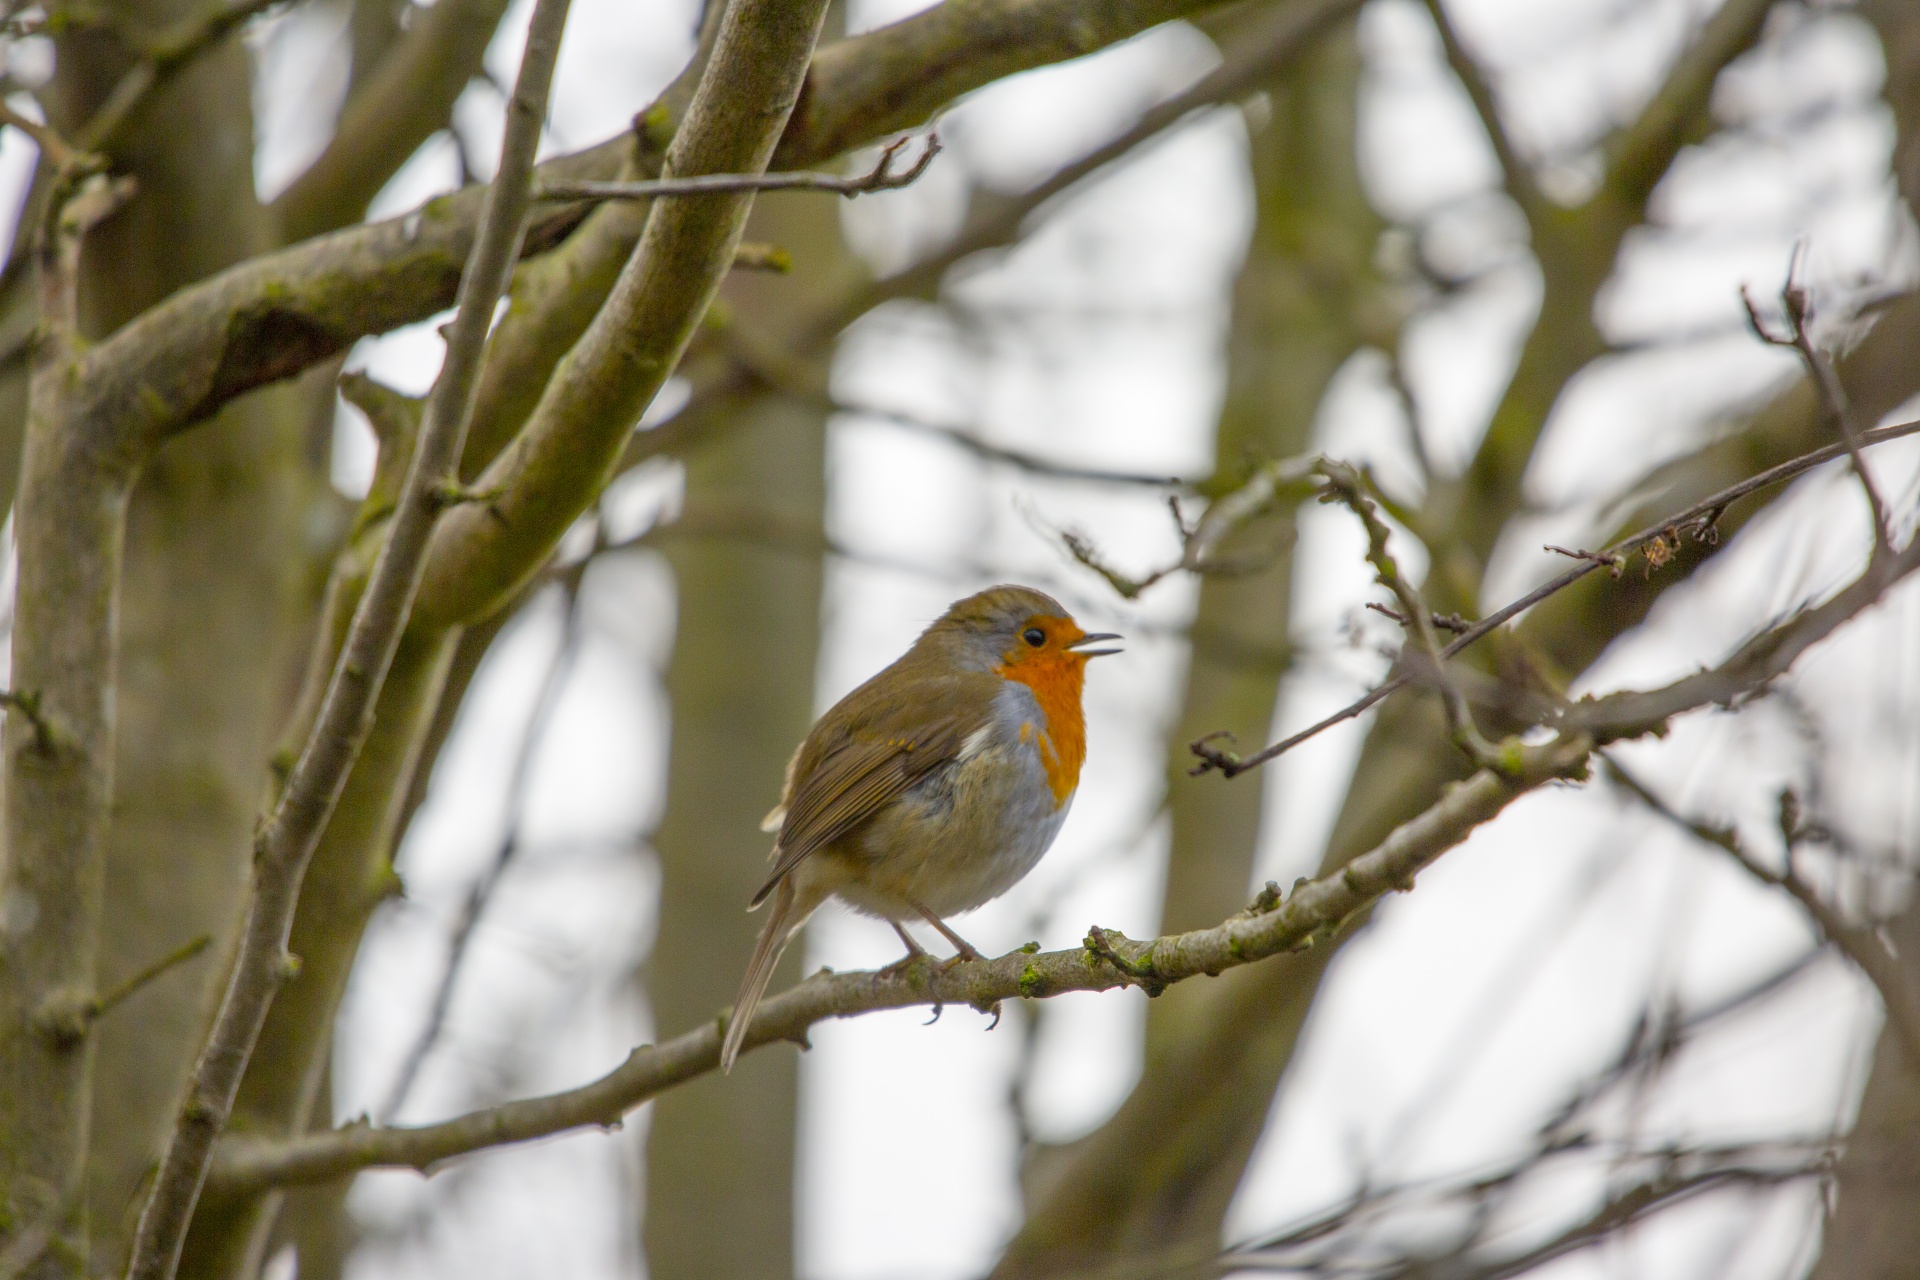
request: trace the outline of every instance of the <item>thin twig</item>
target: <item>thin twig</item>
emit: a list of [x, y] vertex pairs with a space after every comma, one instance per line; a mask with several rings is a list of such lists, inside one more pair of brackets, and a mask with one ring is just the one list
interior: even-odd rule
[[1812, 338], [1814, 304], [1809, 289], [1798, 278], [1802, 248], [1796, 246], [1781, 299], [1789, 330], [1784, 338], [1774, 334], [1764, 323], [1747, 289], [1743, 285], [1740, 296], [1752, 331], [1765, 343], [1795, 350], [1805, 365], [1829, 416], [1833, 420], [1868, 503], [1874, 527], [1874, 557], [1881, 558], [1893, 552], [1891, 525], [1887, 507], [1866, 465], [1861, 449], [1861, 435], [1848, 397], [1833, 365]]
[[1328, 460], [1319, 469], [1326, 483], [1321, 500], [1347, 506], [1361, 521], [1368, 539], [1367, 560], [1374, 568], [1377, 582], [1392, 592], [1402, 607], [1400, 618], [1439, 689], [1453, 742], [1478, 766], [1497, 767], [1495, 747], [1480, 732], [1459, 686], [1449, 677], [1430, 610], [1416, 587], [1402, 574], [1388, 547], [1390, 533], [1358, 472], [1349, 465]]
[[[1497, 1216], [1489, 1211], [1520, 1189], [1525, 1176], [1554, 1158], [1604, 1155], [1592, 1142], [1531, 1153], [1492, 1173], [1464, 1176], [1436, 1186], [1393, 1186], [1363, 1189], [1343, 1204], [1265, 1240], [1226, 1251], [1205, 1273], [1278, 1270], [1297, 1277], [1340, 1276], [1408, 1277], [1443, 1274], [1453, 1280], [1505, 1280], [1537, 1269], [1551, 1261], [1603, 1244], [1623, 1228], [1700, 1195], [1726, 1187], [1772, 1187], [1816, 1177], [1831, 1167], [1836, 1145], [1825, 1138], [1798, 1143], [1620, 1152], [1613, 1163], [1642, 1165], [1633, 1181], [1614, 1187], [1591, 1212], [1544, 1241], [1504, 1253], [1482, 1250]], [[1381, 1218], [1398, 1207], [1414, 1213], [1456, 1203], [1470, 1209], [1461, 1238], [1449, 1244], [1381, 1257]]]
[[94, 1018], [102, 1017], [141, 989], [173, 969], [200, 955], [212, 943], [212, 935], [203, 934], [184, 944], [135, 973], [89, 1002], [89, 1011]]
[[903, 188], [916, 182], [943, 148], [936, 134], [928, 134], [923, 152], [911, 167], [895, 173], [892, 166], [910, 139], [900, 138], [884, 147], [872, 171], [853, 177], [807, 171], [757, 174], [714, 174], [629, 182], [586, 181], [543, 185], [534, 196], [538, 200], [636, 200], [775, 190], [799, 190], [831, 193], [849, 197]]
[[1058, 539], [1072, 560], [1100, 575], [1123, 598], [1134, 599], [1151, 586], [1178, 572], [1222, 576], [1258, 572], [1271, 562], [1271, 554], [1223, 558], [1217, 553], [1227, 538], [1287, 500], [1302, 498], [1308, 494], [1307, 479], [1317, 473], [1320, 458], [1293, 458], [1263, 465], [1239, 488], [1215, 500], [1197, 520], [1190, 522], [1180, 507], [1178, 494], [1169, 494], [1167, 502], [1182, 550], [1178, 558], [1136, 578], [1108, 565], [1088, 536], [1073, 530], [1044, 529]]
[[1609, 569], [1611, 576], [1618, 578], [1624, 569], [1624, 557], [1617, 554], [1597, 553], [1581, 549], [1572, 549], [1552, 544], [1545, 544], [1543, 550], [1572, 559], [1586, 561]]
[[[1734, 502], [1754, 492], [1791, 479], [1848, 453], [1845, 444], [1835, 444], [1801, 455], [1718, 492], [1660, 522], [1616, 542], [1601, 552], [1581, 554], [1583, 562], [1480, 620], [1441, 651], [1441, 658], [1450, 658], [1520, 614], [1598, 570], [1659, 540], [1664, 544], [1681, 529], [1710, 540], [1715, 534], [1715, 521]], [[1391, 678], [1322, 720], [1247, 757], [1212, 746], [1213, 739], [1231, 736], [1216, 732], [1195, 740], [1189, 748], [1200, 761], [1190, 772], [1197, 775], [1216, 769], [1229, 779], [1262, 765], [1335, 726], [1360, 715], [1413, 680], [1405, 673]], [[1862, 432], [1859, 444], [1865, 448], [1920, 432], [1920, 419]]]
[[83, 1040], [93, 1024], [131, 996], [174, 968], [196, 957], [212, 943], [212, 935], [201, 935], [141, 969], [105, 993], [94, 996], [51, 1000], [38, 1011], [35, 1020], [39, 1029], [64, 1044], [77, 1045]]
[[[544, 742], [577, 656], [583, 631], [580, 604], [581, 575], [571, 573], [560, 578], [566, 597], [563, 631], [536, 697], [533, 712], [522, 732], [507, 787], [502, 837], [489, 863], [471, 887], [449, 939], [445, 966], [423, 1027], [404, 1058], [380, 1115], [390, 1121], [404, 1107], [421, 1069], [440, 1038], [476, 928], [508, 868], [522, 849], [521, 831], [531, 790], [532, 766]], [[583, 565], [605, 546], [598, 537]]]
[[[1430, 612], [1429, 617], [1431, 624], [1437, 629], [1458, 635], [1470, 630], [1473, 624], [1465, 619], [1457, 612], [1446, 615]], [[1386, 617], [1403, 626], [1408, 626], [1408, 619], [1406, 615], [1378, 602], [1365, 602], [1365, 608]]]
[[140, 1218], [128, 1271], [129, 1280], [171, 1280], [212, 1153], [275, 994], [298, 965], [286, 950], [302, 878], [369, 730], [376, 699], [400, 641], [423, 571], [426, 549], [441, 507], [432, 490], [454, 474], [471, 410], [472, 392], [491, 316], [517, 256], [529, 202], [532, 167], [569, 0], [537, 0], [514, 95], [510, 101], [500, 163], [464, 275], [443, 368], [430, 397], [405, 489], [330, 681], [320, 714], [272, 814], [256, 838], [256, 881], [231, 978]]
[[1449, 64], [1465, 90], [1499, 163], [1504, 188], [1539, 235], [1550, 208], [1527, 161], [1522, 157], [1502, 117], [1496, 94], [1480, 65], [1464, 47], [1441, 0], [1426, 0], [1426, 7], [1440, 37]]
[[1878, 990], [1888, 1021], [1893, 1025], [1911, 1066], [1920, 1073], [1920, 999], [1898, 956], [1874, 929], [1854, 925], [1794, 870], [1792, 838], [1789, 834], [1784, 871], [1775, 871], [1751, 855], [1734, 829], [1715, 826], [1681, 815], [1606, 751], [1599, 754], [1611, 778], [1653, 813], [1696, 838], [1723, 850], [1746, 872], [1762, 883], [1784, 890], [1800, 904], [1821, 934], [1856, 965]]
[[1187, 478], [1082, 466], [1050, 460], [1028, 452], [991, 444], [964, 427], [932, 421], [901, 410], [831, 399], [824, 403], [834, 412], [878, 422], [947, 441], [983, 460], [1002, 464], [1045, 478], [1104, 484], [1157, 488], [1192, 489], [1196, 482]]

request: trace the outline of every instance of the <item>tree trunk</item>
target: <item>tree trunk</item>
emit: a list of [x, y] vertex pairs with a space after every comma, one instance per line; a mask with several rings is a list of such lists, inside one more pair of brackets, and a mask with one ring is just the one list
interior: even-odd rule
[[[779, 797], [787, 761], [812, 722], [822, 579], [826, 377], [830, 348], [799, 374], [807, 387], [757, 390], [713, 407], [725, 420], [687, 455], [686, 519], [698, 531], [669, 545], [678, 584], [677, 640], [668, 678], [673, 717], [667, 809], [654, 841], [663, 869], [660, 924], [647, 971], [649, 997], [660, 1034], [672, 1034], [712, 1018], [731, 1001], [760, 922], [744, 906], [764, 878], [771, 839], [758, 826]], [[782, 1280], [792, 1274], [797, 1058], [783, 1045], [744, 1057], [730, 1076], [708, 1076], [656, 1102], [649, 1133], [644, 1221], [649, 1274], [657, 1280], [720, 1276]], [[772, 195], [758, 202], [746, 235], [787, 249], [795, 264], [791, 276], [736, 273], [723, 294], [733, 324], [765, 335], [805, 311], [803, 303], [841, 284], [854, 267], [841, 242], [837, 202], [805, 195]], [[804, 948], [796, 944], [784, 965], [785, 977], [795, 977]], [[710, 529], [744, 516], [757, 526], [728, 533]]]
[[[1879, 1033], [1867, 1085], [1835, 1175], [1835, 1195], [1812, 1280], [1909, 1280], [1920, 1272], [1920, 1064], [1910, 1060], [1890, 1023]], [[1869, 0], [1860, 10], [1880, 36], [1888, 68], [1884, 95], [1896, 120], [1894, 176], [1911, 209], [1920, 210], [1920, 17], [1912, 5], [1891, 0]], [[1910, 989], [1920, 989], [1920, 895], [1915, 896], [1889, 930]], [[1871, 336], [1880, 337], [1896, 317], [1888, 316]], [[1910, 358], [1916, 342], [1910, 337], [1904, 348]]]
[[[202, 934], [216, 940], [206, 956], [162, 976], [101, 1022], [97, 1036], [87, 1188], [93, 1271], [115, 1268], [123, 1257], [138, 1189], [164, 1137], [209, 1017], [248, 882], [251, 832], [265, 780], [263, 765], [285, 701], [294, 648], [312, 604], [311, 564], [334, 504], [326, 487], [324, 454], [310, 448], [308, 400], [297, 381], [258, 392], [231, 406], [208, 428], [174, 442], [149, 465], [131, 501], [120, 603], [120, 647], [115, 774], [98, 984], [108, 986]], [[153, 93], [115, 148], [115, 168], [137, 179], [138, 197], [89, 242], [82, 279], [83, 321], [90, 334], [105, 334], [169, 292], [271, 246], [270, 226], [254, 196], [250, 71], [243, 43], [233, 38]], [[123, 53], [111, 41], [91, 36], [62, 44], [55, 116], [83, 119], [126, 66]], [[182, 21], [201, 7], [185, 2], [132, 5], [127, 17], [144, 28]]]
[[[1291, 456], [1309, 449], [1316, 411], [1328, 384], [1346, 360], [1376, 334], [1381, 299], [1372, 262], [1380, 222], [1367, 203], [1356, 166], [1355, 119], [1360, 63], [1353, 23], [1331, 31], [1307, 57], [1263, 86], [1270, 118], [1249, 131], [1257, 220], [1235, 291], [1226, 398], [1216, 432], [1214, 491], [1229, 492], [1262, 460]], [[1146, 1071], [1124, 1111], [1142, 1113], [1164, 1106], [1206, 1119], [1185, 1129], [1179, 1141], [1163, 1144], [1155, 1126], [1120, 1124], [1064, 1149], [1034, 1151], [1028, 1171], [1030, 1217], [998, 1266], [997, 1276], [1037, 1276], [1124, 1258], [1213, 1255], [1224, 1215], [1259, 1133], [1285, 1053], [1272, 1053], [1265, 1037], [1221, 1053], [1197, 1052], [1225, 1002], [1267, 1028], [1298, 1023], [1272, 1006], [1273, 969], [1297, 967], [1290, 959], [1171, 989], [1149, 1007]], [[1206, 927], [1246, 905], [1262, 819], [1261, 783], [1189, 777], [1191, 739], [1224, 727], [1248, 744], [1266, 740], [1288, 654], [1294, 511], [1284, 508], [1248, 526], [1220, 551], [1223, 557], [1265, 561], [1259, 572], [1208, 577], [1202, 581], [1180, 722], [1169, 745], [1168, 797], [1173, 829], [1161, 932]]]

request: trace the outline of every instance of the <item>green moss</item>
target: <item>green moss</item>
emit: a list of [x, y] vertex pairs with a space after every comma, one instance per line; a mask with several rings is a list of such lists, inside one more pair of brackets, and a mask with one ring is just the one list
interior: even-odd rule
[[657, 102], [638, 118], [637, 123], [648, 145], [655, 150], [663, 151], [671, 141], [674, 131], [674, 124], [670, 110], [664, 101]]
[[1045, 992], [1045, 978], [1037, 966], [1029, 964], [1023, 971], [1019, 980], [1019, 991], [1024, 998], [1033, 999], [1041, 997]]

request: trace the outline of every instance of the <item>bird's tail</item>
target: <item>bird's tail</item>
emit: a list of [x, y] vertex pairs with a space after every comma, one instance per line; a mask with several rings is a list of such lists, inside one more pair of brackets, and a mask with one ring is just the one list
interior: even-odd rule
[[720, 1058], [722, 1073], [729, 1072], [738, 1056], [758, 1005], [761, 1001], [779, 960], [790, 938], [805, 921], [812, 910], [796, 911], [797, 897], [793, 875], [781, 878], [773, 895], [767, 917], [759, 934], [736, 1000], [728, 1017]]

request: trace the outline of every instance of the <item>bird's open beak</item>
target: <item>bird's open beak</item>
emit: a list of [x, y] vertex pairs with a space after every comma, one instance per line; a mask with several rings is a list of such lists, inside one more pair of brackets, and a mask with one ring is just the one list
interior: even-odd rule
[[1118, 633], [1093, 633], [1082, 636], [1065, 647], [1088, 658], [1113, 655], [1123, 652], [1118, 648], [1097, 649], [1087, 650], [1082, 646], [1107, 641], [1117, 641], [1123, 638]]

